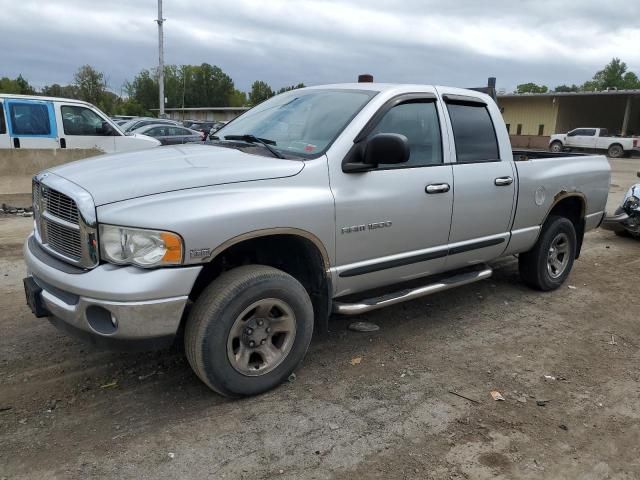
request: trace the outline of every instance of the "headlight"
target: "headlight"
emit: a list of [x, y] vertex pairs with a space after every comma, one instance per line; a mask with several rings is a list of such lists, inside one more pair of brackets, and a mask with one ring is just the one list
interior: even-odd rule
[[634, 195], [630, 195], [624, 203], [623, 208], [628, 212], [632, 210], [634, 211], [640, 209], [640, 199]]
[[141, 229], [101, 224], [99, 228], [101, 258], [109, 262], [119, 264], [132, 264], [143, 267], [150, 267], [181, 264], [183, 256], [183, 243], [180, 236], [171, 232]]

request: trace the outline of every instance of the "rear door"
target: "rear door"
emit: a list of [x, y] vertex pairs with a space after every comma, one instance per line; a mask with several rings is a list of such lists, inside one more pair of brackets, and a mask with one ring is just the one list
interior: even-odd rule
[[[500, 113], [494, 102], [455, 94], [448, 94], [444, 91], [443, 96], [449, 115], [449, 126], [454, 148], [453, 177], [455, 186], [454, 191], [452, 221], [449, 243], [449, 255], [447, 259], [447, 269], [461, 267], [483, 262], [498, 257], [506, 248], [510, 234], [516, 186], [512, 157], [504, 124], [494, 125], [492, 118], [501, 118]], [[499, 143], [495, 128], [502, 128], [503, 143]]]
[[11, 143], [8, 132], [4, 106], [3, 100], [0, 98], [0, 149], [6, 149], [11, 148]]
[[24, 99], [6, 99], [5, 103], [7, 126], [11, 148], [31, 148], [35, 149], [48, 148], [58, 148], [57, 127], [54, 112], [54, 106], [52, 102], [48, 101]]
[[115, 136], [120, 134], [108, 121], [97, 112], [85, 106], [68, 104], [59, 104], [59, 122], [62, 126], [60, 134], [60, 144], [61, 148], [81, 149], [90, 149], [95, 148], [107, 153], [115, 152]]

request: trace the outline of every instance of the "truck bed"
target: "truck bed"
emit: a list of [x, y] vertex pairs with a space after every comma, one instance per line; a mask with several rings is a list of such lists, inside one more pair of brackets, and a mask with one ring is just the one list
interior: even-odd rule
[[573, 153], [561, 152], [555, 153], [544, 150], [513, 150], [513, 157], [515, 162], [523, 161], [527, 161], [533, 159], [542, 159], [559, 158], [574, 157], [585, 156], [588, 154], [580, 153]]

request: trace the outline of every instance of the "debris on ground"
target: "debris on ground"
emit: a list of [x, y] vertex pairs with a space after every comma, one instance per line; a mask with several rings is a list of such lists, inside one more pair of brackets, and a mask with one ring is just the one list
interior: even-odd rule
[[351, 359], [351, 365], [357, 365], [361, 363], [362, 359], [362, 357], [355, 357]]
[[556, 380], [556, 377], [551, 375], [544, 375], [545, 380], [549, 380], [554, 381]]
[[114, 381], [100, 386], [100, 388], [104, 389], [117, 387], [118, 385], [118, 383], [115, 379]]
[[297, 377], [295, 373], [291, 373], [288, 377], [288, 382], [292, 383], [295, 382]]
[[341, 427], [337, 424], [333, 423], [329, 423], [328, 426], [330, 430], [334, 431], [339, 429]]
[[568, 431], [568, 427], [566, 425], [562, 424], [561, 425], [560, 423], [559, 428], [563, 430]]
[[573, 285], [568, 285], [568, 288], [573, 290], [577, 289], [577, 287]]
[[174, 459], [175, 457], [175, 453], [171, 452], [170, 453], [169, 451], [168, 456], [170, 459]]
[[352, 322], [352, 323], [348, 325], [348, 329], [352, 331], [359, 332], [372, 332], [380, 330], [380, 328], [377, 324], [370, 322], [362, 321]]
[[550, 403], [550, 400], [537, 400], [536, 403], [537, 406], [541, 406], [542, 407], [546, 406], [549, 401]]
[[5, 407], [0, 407], [0, 413], [11, 410], [12, 408], [12, 406], [9, 406]]
[[505, 400], [501, 393], [499, 391], [495, 390], [493, 391], [490, 392], [490, 393], [492, 397], [495, 401], [503, 401]]
[[138, 380], [145, 380], [145, 379], [157, 374], [156, 370], [145, 375], [138, 376]]
[[451, 390], [447, 392], [449, 393], [469, 401], [473, 403], [480, 404], [480, 402], [479, 401], [468, 397], [454, 391]]
[[611, 335], [611, 341], [608, 342], [609, 345], [617, 345], [617, 341], [616, 343], [615, 339], [613, 335]]
[[26, 216], [28, 217], [33, 216], [33, 212], [32, 207], [18, 207], [6, 204], [7, 203], [2, 203], [0, 210], [0, 214], [7, 214], [19, 216]]

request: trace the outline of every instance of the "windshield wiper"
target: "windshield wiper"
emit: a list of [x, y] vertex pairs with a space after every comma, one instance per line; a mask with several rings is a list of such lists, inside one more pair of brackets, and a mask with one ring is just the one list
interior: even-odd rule
[[266, 148], [276, 157], [282, 159], [286, 158], [282, 154], [272, 147], [271, 145], [276, 145], [276, 142], [272, 140], [257, 137], [251, 134], [245, 134], [243, 135], [225, 135], [223, 136], [225, 140], [239, 140], [244, 141], [248, 143], [257, 143], [262, 145]]

